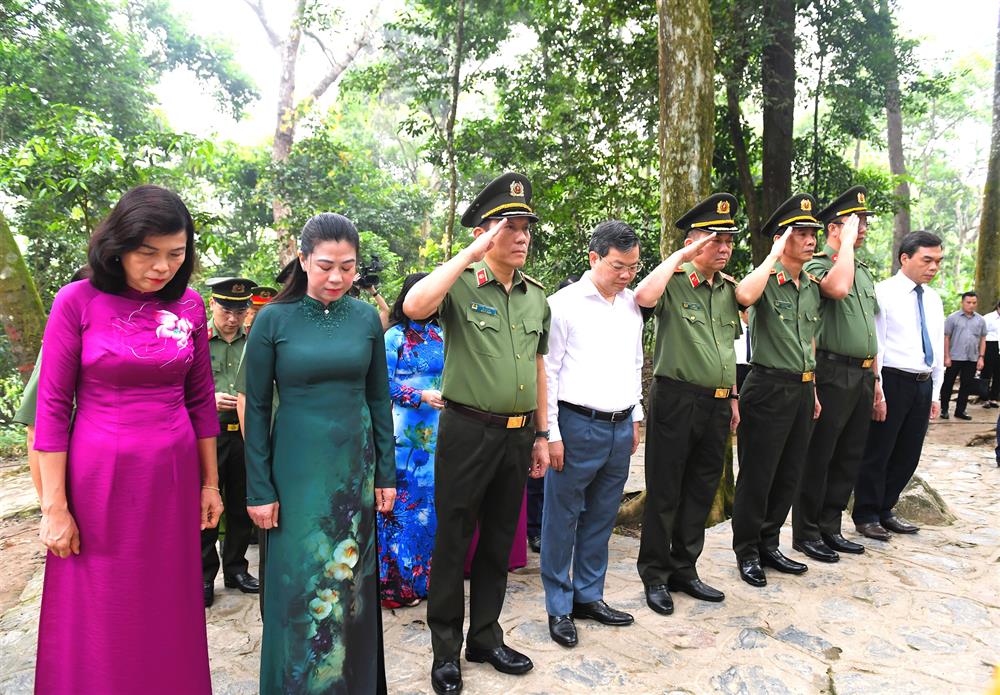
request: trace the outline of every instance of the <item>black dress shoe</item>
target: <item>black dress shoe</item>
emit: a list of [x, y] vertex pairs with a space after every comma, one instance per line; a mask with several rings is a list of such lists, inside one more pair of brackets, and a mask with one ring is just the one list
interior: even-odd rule
[[756, 587], [762, 587], [766, 585], [766, 577], [758, 557], [751, 556], [738, 561], [738, 566], [740, 577], [749, 584]]
[[669, 593], [668, 586], [664, 584], [646, 586], [645, 591], [647, 605], [655, 612], [665, 615], [669, 615], [673, 613], [674, 608], [672, 599]]
[[783, 573], [799, 575], [807, 571], [807, 565], [792, 560], [783, 555], [780, 550], [763, 550], [760, 555], [762, 567], [763, 566], [775, 569]]
[[698, 600], [713, 602], [719, 602], [723, 601], [725, 597], [724, 593], [706, 584], [697, 578], [689, 579], [682, 579], [671, 577], [668, 582], [668, 586], [671, 591], [679, 591], [687, 594]]
[[833, 563], [839, 561], [839, 555], [821, 540], [803, 540], [799, 541], [793, 541], [793, 549], [821, 562]]
[[850, 541], [838, 532], [837, 534], [821, 534], [823, 542], [829, 547], [838, 552], [852, 554], [864, 554], [865, 548], [863, 545]]
[[463, 685], [460, 664], [457, 658], [452, 660], [434, 660], [432, 666], [431, 677], [433, 690], [438, 695], [456, 695], [462, 691]]
[[964, 412], [960, 413], [956, 412], [954, 416], [955, 417], [962, 420], [967, 421], [971, 421], [973, 418], [969, 415]]
[[214, 602], [214, 582], [203, 581], [203, 587], [204, 605], [206, 608], [211, 606]]
[[549, 633], [553, 641], [565, 647], [574, 647], [578, 642], [577, 632], [572, 617], [568, 615], [561, 616], [548, 616]]
[[881, 521], [881, 525], [887, 530], [895, 533], [904, 534], [909, 534], [916, 533], [920, 528], [895, 515], [885, 517]]
[[492, 649], [482, 649], [466, 646], [465, 657], [468, 661], [478, 663], [489, 663], [498, 671], [506, 674], [517, 675], [526, 673], [534, 667], [530, 658], [505, 645], [501, 645]]
[[866, 537], [876, 540], [888, 542], [891, 538], [890, 533], [878, 522], [867, 522], [863, 523], [856, 523], [856, 528], [857, 532]]
[[948, 412], [946, 411], [941, 411], [939, 415], [940, 419], [944, 420], [948, 420], [950, 416]]
[[247, 572], [242, 572], [234, 575], [224, 577], [224, 586], [227, 588], [237, 588], [244, 593], [257, 594], [259, 591], [259, 584], [258, 580]]
[[532, 552], [536, 553], [540, 553], [541, 541], [541, 537], [536, 535], [534, 536], [528, 536], [528, 545]]
[[605, 625], [618, 626], [630, 625], [634, 622], [634, 618], [631, 614], [613, 609], [602, 600], [586, 603], [573, 603], [572, 618], [583, 619], [589, 619], [597, 621]]

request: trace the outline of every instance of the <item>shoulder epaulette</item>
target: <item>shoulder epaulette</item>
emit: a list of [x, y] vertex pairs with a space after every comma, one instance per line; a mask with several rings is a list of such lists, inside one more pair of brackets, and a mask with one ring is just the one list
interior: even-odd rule
[[523, 273], [522, 272], [522, 277], [528, 282], [538, 287], [543, 290], [545, 289], [544, 285], [539, 281]]
[[736, 279], [732, 276], [725, 273], [719, 272], [719, 274], [723, 280], [735, 285], [738, 284]]
[[464, 270], [464, 271], [471, 272], [475, 270], [473, 266], [474, 265], [468, 265]]
[[806, 274], [810, 280], [814, 283], [819, 284], [821, 283], [820, 279], [808, 272], [806, 272]]
[[813, 253], [813, 258], [822, 258], [827, 257], [827, 253], [824, 251], [820, 251], [822, 252], [817, 252]]
[[675, 269], [674, 273], [684, 273], [685, 271], [683, 267], [679, 266]]
[[773, 268], [772, 267], [769, 274], [772, 275], [777, 275], [777, 273], [778, 271]]

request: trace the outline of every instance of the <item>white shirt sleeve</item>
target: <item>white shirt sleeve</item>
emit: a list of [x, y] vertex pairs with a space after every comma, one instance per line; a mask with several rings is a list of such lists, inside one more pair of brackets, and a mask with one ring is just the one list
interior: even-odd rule
[[554, 303], [550, 300], [551, 315], [548, 347], [548, 351], [544, 358], [546, 376], [548, 424], [550, 435], [548, 441], [552, 442], [561, 441], [558, 419], [559, 379], [566, 348], [567, 338], [566, 334], [567, 326], [558, 302]]
[[932, 379], [933, 383], [932, 402], [940, 402], [940, 391], [943, 380], [944, 368], [944, 349], [945, 321], [943, 305], [939, 296], [936, 292], [932, 295], [934, 300], [932, 309], [935, 313], [936, 319], [931, 325], [931, 332], [930, 336], [934, 350], [934, 358], [932, 368]]

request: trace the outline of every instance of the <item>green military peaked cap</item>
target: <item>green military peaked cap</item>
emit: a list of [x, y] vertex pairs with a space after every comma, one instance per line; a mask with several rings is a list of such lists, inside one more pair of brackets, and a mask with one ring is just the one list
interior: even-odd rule
[[514, 172], [507, 172], [496, 178], [485, 187], [466, 210], [461, 219], [461, 223], [464, 227], [471, 228], [480, 227], [485, 219], [512, 217], [527, 217], [533, 222], [540, 220], [530, 205], [532, 194], [531, 184], [525, 176]]
[[794, 195], [781, 204], [761, 227], [761, 233], [769, 237], [779, 234], [783, 228], [790, 227], [822, 228], [822, 224], [814, 217], [814, 211], [817, 207], [815, 199], [807, 193], [799, 193]]
[[874, 212], [870, 211], [867, 206], [867, 189], [863, 186], [858, 185], [851, 188], [832, 201], [829, 205], [818, 213], [817, 217], [825, 226], [840, 217], [855, 214], [859, 216], [874, 216]]
[[205, 283], [212, 291], [211, 297], [226, 309], [246, 309], [250, 304], [255, 284], [252, 280], [245, 278], [222, 277], [224, 278], [209, 278]]
[[278, 294], [278, 290], [274, 288], [263, 286], [252, 287], [252, 293], [251, 302], [253, 306], [262, 306], [268, 303]]
[[698, 203], [676, 221], [675, 226], [682, 230], [689, 231], [694, 229], [720, 233], [734, 233], [739, 230], [732, 218], [738, 205], [735, 196], [728, 193], [715, 193]]

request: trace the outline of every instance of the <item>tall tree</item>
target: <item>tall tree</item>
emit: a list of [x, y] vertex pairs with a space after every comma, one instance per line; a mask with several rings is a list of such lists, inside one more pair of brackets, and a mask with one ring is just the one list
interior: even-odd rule
[[[275, 29], [264, 6], [264, 0], [244, 0], [256, 16], [279, 60], [279, 80], [276, 124], [272, 144], [272, 161], [281, 164], [287, 161], [295, 139], [296, 125], [303, 107], [321, 98], [353, 62], [360, 51], [370, 43], [380, 3], [376, 3], [360, 27], [351, 37], [334, 36], [334, 22], [341, 16], [341, 11], [328, 5], [322, 0], [296, 0], [288, 28], [283, 36]], [[296, 101], [296, 82], [303, 37], [309, 39], [318, 49], [328, 64], [328, 69], [303, 99]], [[281, 262], [288, 262], [296, 253], [296, 237], [287, 227], [286, 221], [290, 213], [288, 201], [276, 197], [272, 201], [272, 210], [275, 227], [281, 239]], [[333, 44], [336, 37], [336, 50], [327, 44]]]
[[[763, 216], [769, 216], [791, 193], [796, 67], [795, 59], [796, 35], [795, 31], [796, 9], [795, 0], [772, 0], [764, 4], [762, 23], [766, 43], [763, 50], [761, 72], [761, 89], [763, 112], [762, 191]], [[758, 234], [752, 239], [754, 264], [760, 262], [770, 248], [769, 242]]]
[[457, 172], [454, 134], [458, 102], [461, 90], [461, 74], [464, 44], [465, 0], [458, 0], [457, 15], [451, 71], [451, 100], [445, 128], [445, 145], [449, 178], [448, 207], [445, 227], [444, 260], [451, 259], [452, 253], [457, 200]]
[[984, 190], [979, 232], [976, 269], [976, 289], [978, 293], [990, 307], [994, 306], [1000, 294], [1000, 21], [998, 21], [996, 60], [994, 67], [994, 83], [992, 129], [987, 178]]
[[677, 248], [683, 238], [672, 222], [710, 191], [714, 142], [714, 52], [710, 6], [708, 0], [657, 0], [658, 25], [659, 157], [661, 253], [664, 257]]
[[889, 0], [879, 0], [879, 14], [882, 21], [882, 36], [887, 60], [885, 102], [887, 125], [887, 142], [889, 153], [890, 171], [896, 181], [894, 193], [896, 200], [896, 209], [893, 228], [893, 273], [899, 268], [898, 254], [894, 251], [899, 247], [902, 238], [911, 230], [910, 211], [910, 191], [903, 147], [903, 127], [898, 62], [896, 51], [895, 30], [890, 13]]
[[31, 276], [4, 216], [0, 213], [0, 315], [4, 331], [10, 343], [13, 362], [23, 381], [27, 381], [34, 365], [35, 358], [41, 345], [45, 321], [45, 312]]

